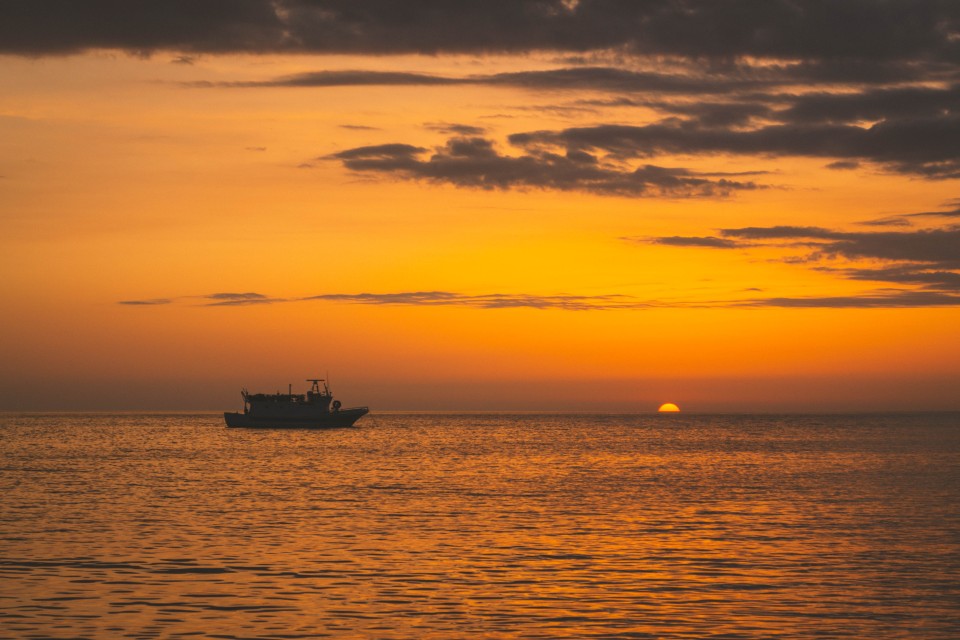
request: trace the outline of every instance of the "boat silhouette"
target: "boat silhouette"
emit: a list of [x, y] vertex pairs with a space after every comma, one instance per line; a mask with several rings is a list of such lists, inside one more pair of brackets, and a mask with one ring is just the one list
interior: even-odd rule
[[334, 399], [327, 383], [324, 379], [307, 379], [313, 386], [304, 394], [293, 394], [291, 385], [287, 394], [278, 393], [274, 394], [250, 393], [244, 388], [241, 392], [244, 402], [243, 412], [224, 412], [224, 417], [227, 427], [268, 428], [320, 428], [349, 427], [370, 410], [366, 407], [342, 408], [340, 401]]

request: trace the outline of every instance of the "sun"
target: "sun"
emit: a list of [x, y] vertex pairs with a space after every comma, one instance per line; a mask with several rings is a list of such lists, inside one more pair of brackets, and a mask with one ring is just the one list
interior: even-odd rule
[[663, 404], [659, 407], [658, 412], [666, 412], [671, 413], [676, 412], [680, 412], [680, 408], [676, 404], [667, 402]]

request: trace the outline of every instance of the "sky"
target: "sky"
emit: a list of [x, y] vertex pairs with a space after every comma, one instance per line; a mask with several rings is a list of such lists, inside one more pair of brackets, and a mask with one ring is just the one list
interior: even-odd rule
[[327, 377], [344, 406], [367, 405], [376, 410], [654, 411], [664, 401], [694, 412], [959, 410], [960, 385], [960, 3], [944, 0], [718, 1], [535, 0], [290, 0], [128, 1], [8, 0], [0, 9], [0, 410], [236, 410], [241, 391], [305, 390], [307, 378]]

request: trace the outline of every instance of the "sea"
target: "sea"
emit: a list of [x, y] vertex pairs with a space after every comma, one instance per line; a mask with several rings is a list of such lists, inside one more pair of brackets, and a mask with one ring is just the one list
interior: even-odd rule
[[774, 415], [370, 414], [354, 428], [323, 430], [228, 430], [218, 414], [3, 414], [0, 419], [0, 638], [206, 638], [239, 639], [353, 638], [775, 638], [960, 639], [960, 413], [876, 415]]

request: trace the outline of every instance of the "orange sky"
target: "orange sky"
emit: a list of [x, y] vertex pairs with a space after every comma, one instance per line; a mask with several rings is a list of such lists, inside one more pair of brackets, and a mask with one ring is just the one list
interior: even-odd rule
[[[815, 93], [882, 96], [907, 87], [952, 91], [954, 86], [926, 75], [878, 88], [855, 82], [763, 85], [746, 99], [743, 87], [703, 94], [616, 88], [583, 81], [546, 85], [517, 74], [575, 68], [667, 72], [648, 56], [571, 61], [555, 51], [398, 53], [374, 56], [331, 52], [183, 52], [173, 45], [135, 56], [127, 46], [83, 47], [67, 55], [10, 51], [0, 57], [0, 293], [4, 302], [0, 356], [0, 410], [234, 409], [240, 387], [271, 391], [328, 372], [338, 397], [379, 410], [408, 409], [652, 411], [668, 400], [690, 411], [960, 409], [960, 335], [958, 319], [957, 159], [867, 145], [831, 153], [749, 136], [786, 118], [784, 101]], [[762, 105], [767, 113], [735, 124], [696, 124], [700, 137], [688, 139], [690, 111], [709, 102]], [[644, 165], [669, 168], [670, 181], [636, 184]], [[592, 154], [596, 175], [571, 174], [578, 151]], [[375, 78], [358, 72], [418, 74], [457, 82]], [[883, 114], [842, 124], [864, 130], [896, 119]], [[624, 127], [641, 142], [609, 138], [605, 125]], [[680, 57], [674, 78], [689, 78], [692, 67]], [[949, 135], [956, 135], [954, 110], [944, 115]], [[290, 82], [291, 76], [319, 72], [320, 78]]]

